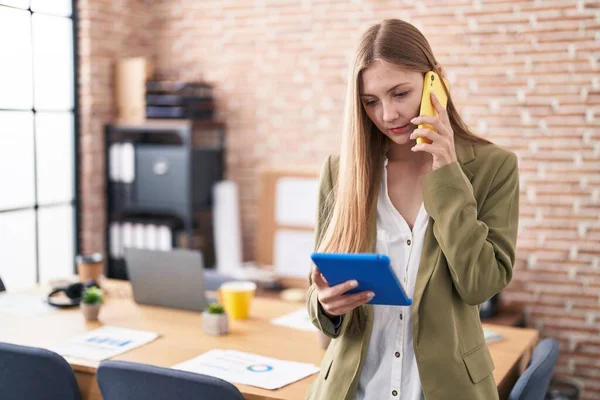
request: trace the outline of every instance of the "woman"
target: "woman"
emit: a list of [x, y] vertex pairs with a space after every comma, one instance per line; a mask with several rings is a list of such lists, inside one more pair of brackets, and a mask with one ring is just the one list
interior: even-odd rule
[[[517, 156], [472, 134], [458, 114], [450, 96], [446, 109], [432, 96], [439, 117], [419, 116], [424, 74], [431, 70], [443, 75], [424, 36], [413, 25], [397, 20], [386, 20], [367, 30], [360, 43], [348, 82], [344, 133], [340, 157], [329, 157], [321, 171], [316, 247], [319, 252], [377, 252], [389, 255], [393, 267], [413, 301], [412, 307], [373, 306], [366, 304], [375, 293], [343, 294], [357, 284], [351, 281], [330, 288], [318, 269], [313, 268], [306, 300], [312, 322], [331, 340], [319, 376], [307, 396], [312, 399], [493, 399], [499, 396], [492, 374], [494, 366], [483, 335], [478, 306], [504, 288], [511, 280], [517, 234], [519, 185]], [[422, 123], [432, 124], [434, 130], [416, 129]], [[415, 144], [418, 137], [428, 138], [432, 143]]]

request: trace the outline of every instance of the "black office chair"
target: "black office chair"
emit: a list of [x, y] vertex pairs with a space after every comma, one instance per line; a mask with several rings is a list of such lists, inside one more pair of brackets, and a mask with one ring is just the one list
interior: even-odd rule
[[189, 372], [124, 361], [110, 361], [102, 361], [97, 371], [97, 380], [104, 400], [161, 400], [184, 399], [207, 400], [217, 399], [222, 400], [244, 400], [241, 392], [232, 384], [217, 378]]
[[0, 277], [0, 292], [2, 292], [6, 290], [2, 280]]
[[509, 400], [543, 400], [546, 395], [559, 353], [559, 346], [557, 341], [551, 338], [546, 338], [539, 342], [534, 350], [530, 364], [517, 381], [510, 393]]
[[66, 360], [58, 354], [45, 349], [4, 343], [0, 343], [0, 400], [21, 400], [25, 399], [48, 400], [80, 400], [81, 398], [73, 370]]

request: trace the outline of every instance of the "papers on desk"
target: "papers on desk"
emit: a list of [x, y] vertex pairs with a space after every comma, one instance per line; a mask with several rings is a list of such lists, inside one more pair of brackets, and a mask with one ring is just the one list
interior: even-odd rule
[[173, 366], [174, 369], [209, 375], [234, 383], [249, 385], [271, 390], [280, 388], [318, 372], [319, 368], [313, 364], [285, 361], [232, 350], [224, 350], [216, 349], [207, 352], [195, 358]]
[[493, 343], [501, 340], [505, 337], [499, 333], [488, 329], [484, 329], [484, 337], [487, 344]]
[[44, 298], [38, 296], [21, 294], [19, 293], [10, 293], [6, 292], [0, 295], [0, 313], [26, 317], [38, 317], [45, 314], [57, 312], [57, 309], [47, 304]]
[[110, 326], [106, 326], [90, 331], [85, 334], [72, 338], [66, 342], [50, 348], [50, 349], [64, 356], [99, 361], [110, 358], [146, 344], [156, 339], [159, 335], [153, 332], [142, 331]]
[[279, 325], [301, 330], [313, 332], [317, 331], [316, 327], [311, 322], [306, 308], [303, 308], [296, 311], [276, 318], [271, 320], [271, 324]]

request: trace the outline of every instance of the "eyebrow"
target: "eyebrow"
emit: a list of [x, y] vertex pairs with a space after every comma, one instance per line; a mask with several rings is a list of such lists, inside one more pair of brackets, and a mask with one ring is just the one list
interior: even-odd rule
[[[397, 85], [396, 85], [388, 90], [387, 93], [391, 92], [402, 86], [405, 86], [410, 84], [410, 82], [404, 82]], [[359, 95], [361, 96], [359, 97], [370, 96], [377, 97], [373, 95], [367, 93], [363, 93]]]

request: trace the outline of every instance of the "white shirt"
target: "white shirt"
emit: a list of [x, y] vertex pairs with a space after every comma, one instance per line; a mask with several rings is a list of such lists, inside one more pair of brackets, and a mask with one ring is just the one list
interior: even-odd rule
[[[356, 398], [360, 400], [367, 399], [413, 400], [422, 400], [422, 388], [414, 352], [411, 322], [411, 311], [409, 307], [388, 306], [375, 305], [373, 328], [363, 369], [361, 374]], [[412, 232], [404, 218], [396, 209], [389, 198], [387, 184], [387, 160], [386, 158], [377, 208], [377, 253], [389, 255], [391, 265], [410, 298], [413, 297], [421, 253], [429, 218], [423, 204], [420, 208]]]

